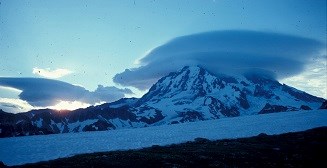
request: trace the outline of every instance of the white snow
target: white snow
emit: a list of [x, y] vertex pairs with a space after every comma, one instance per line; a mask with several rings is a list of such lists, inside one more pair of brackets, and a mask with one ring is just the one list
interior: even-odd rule
[[139, 116], [139, 118], [144, 117], [148, 119], [155, 118], [156, 113], [155, 109], [148, 109], [150, 110], [145, 110], [141, 112], [143, 113], [138, 112], [140, 113], [137, 113], [137, 116]]
[[134, 149], [153, 146], [151, 145], [165, 145], [193, 140], [198, 137], [202, 137], [214, 140], [215, 139], [235, 138], [255, 136], [261, 133], [272, 134], [279, 134], [289, 132], [295, 132], [323, 126], [327, 126], [327, 110], [314, 110], [310, 111], [288, 112], [246, 116], [213, 120], [171, 125], [156, 126], [144, 128], [111, 130], [112, 131], [90, 132], [60, 134], [50, 135], [34, 136], [3, 138], [0, 139], [0, 160], [7, 165], [17, 165], [55, 159], [74, 155], [76, 154], [118, 150]]
[[41, 118], [39, 118], [35, 123], [38, 128], [41, 128], [42, 126], [43, 119]]
[[56, 123], [56, 124], [60, 131], [60, 133], [64, 133], [63, 132], [65, 125], [62, 123]]
[[70, 132], [71, 132], [75, 129], [78, 128], [78, 131], [81, 132], [82, 132], [82, 130], [85, 126], [90, 125], [96, 122], [97, 121], [99, 120], [96, 119], [89, 119], [91, 120], [86, 120], [81, 122], [79, 121], [78, 121], [74, 123], [70, 123], [68, 126]]

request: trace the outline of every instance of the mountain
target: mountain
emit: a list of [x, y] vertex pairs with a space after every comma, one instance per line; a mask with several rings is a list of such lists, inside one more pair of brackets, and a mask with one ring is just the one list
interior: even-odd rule
[[97, 106], [93, 106], [83, 109], [79, 109], [72, 111], [58, 111], [49, 109], [37, 110], [33, 110], [25, 113], [13, 114], [0, 111], [0, 137], [45, 134], [75, 132], [108, 130], [126, 128], [144, 127], [167, 124], [176, 124], [180, 123], [240, 116], [262, 114], [277, 112], [318, 109], [325, 100], [311, 95], [281, 83], [276, 80], [264, 75], [252, 74], [230, 76], [221, 74], [215, 75], [198, 66], [187, 67], [187, 66], [162, 78], [150, 88], [148, 92], [141, 98], [124, 98], [112, 103], [107, 103]]
[[305, 110], [316, 109], [320, 106], [324, 99], [313, 96], [288, 86], [266, 76], [262, 75], [251, 74], [235, 76], [219, 75], [214, 75], [200, 67], [184, 67], [184, 68], [161, 79], [154, 85], [150, 88], [149, 92], [137, 101], [135, 105], [138, 113], [146, 115], [147, 111], [143, 109], [154, 109], [161, 112], [164, 117], [164, 123], [179, 123], [189, 121], [216, 119], [226, 117], [234, 117], [244, 115], [261, 114], [275, 112]]

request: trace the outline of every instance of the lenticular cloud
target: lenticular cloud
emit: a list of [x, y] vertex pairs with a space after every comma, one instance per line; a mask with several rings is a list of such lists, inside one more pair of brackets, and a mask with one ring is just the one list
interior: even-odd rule
[[139, 67], [135, 68], [127, 69], [123, 72], [115, 75], [113, 81], [123, 86], [132, 86], [142, 90], [147, 89], [160, 78], [185, 66], [190, 66], [197, 65], [202, 67], [215, 74], [241, 74], [251, 72], [263, 72], [271, 74], [280, 79], [298, 74], [303, 71], [304, 67], [312, 57], [316, 57], [320, 55], [320, 51], [324, 49], [324, 45], [320, 42], [313, 39], [306, 38], [283, 34], [252, 31], [216, 31], [184, 36], [176, 38], [154, 49], [138, 61]]
[[99, 84], [98, 87], [95, 91], [90, 91], [80, 86], [72, 85], [72, 84], [56, 80], [41, 78], [12, 78], [0, 77], [0, 86], [8, 87], [13, 88], [20, 90], [19, 98], [27, 102], [33, 106], [43, 107], [52, 106], [57, 104], [61, 101], [71, 101], [69, 102], [77, 101], [92, 104], [103, 102], [110, 102], [115, 101], [121, 98], [125, 97], [126, 94], [134, 94], [131, 90], [126, 88], [124, 89], [120, 89], [112, 86], [110, 87], [105, 87]]

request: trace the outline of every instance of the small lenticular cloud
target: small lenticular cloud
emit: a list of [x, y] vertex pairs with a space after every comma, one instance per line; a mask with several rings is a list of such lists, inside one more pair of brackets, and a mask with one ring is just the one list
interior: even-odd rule
[[92, 105], [103, 102], [112, 102], [124, 97], [127, 95], [134, 94], [131, 90], [126, 88], [122, 89], [112, 86], [106, 86], [98, 85], [97, 89], [93, 91], [89, 91], [83, 87], [74, 85], [61, 81], [52, 79], [38, 78], [14, 78], [0, 77], [0, 87], [13, 88], [22, 92], [19, 95], [20, 100], [26, 101], [29, 104], [34, 107], [46, 107], [53, 106], [58, 109], [61, 108], [65, 108], [69, 106], [75, 106], [79, 104], [82, 105], [83, 103]]
[[31, 106], [27, 101], [19, 99], [13, 98], [1, 98], [0, 96], [0, 109], [4, 110], [5, 111], [9, 111], [15, 113], [21, 112], [25, 112], [30, 110], [36, 107]]
[[51, 70], [50, 68], [44, 69], [39, 68], [35, 67], [34, 69], [33, 67], [33, 74], [34, 74], [47, 78], [55, 79], [58, 78], [68, 75], [72, 73], [73, 72], [67, 69], [61, 69]]

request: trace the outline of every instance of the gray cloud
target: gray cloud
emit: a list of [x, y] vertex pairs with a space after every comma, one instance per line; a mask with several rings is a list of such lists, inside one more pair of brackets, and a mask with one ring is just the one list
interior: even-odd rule
[[283, 34], [251, 31], [240, 31], [234, 30], [232, 31], [215, 31], [179, 37], [172, 40], [154, 49], [142, 59], [138, 60], [140, 67], [136, 68], [127, 69], [123, 72], [115, 75], [114, 82], [124, 86], [133, 86], [142, 90], [147, 89], [160, 78], [187, 65], [198, 65], [215, 74], [237, 74], [251, 72], [267, 72], [280, 79], [298, 74], [303, 71], [304, 67], [309, 59], [314, 56], [318, 56], [320, 51], [325, 48], [323, 43], [312, 39]]
[[102, 101], [111, 102], [115, 100], [117, 100], [125, 96], [125, 94], [133, 94], [133, 93], [130, 89], [124, 88], [126, 89], [119, 89], [113, 86], [107, 87], [101, 86], [103, 85], [98, 85], [98, 87], [94, 92], [90, 92], [87, 97], [84, 98], [88, 100], [88, 102], [100, 102]]
[[26, 101], [33, 106], [45, 107], [54, 105], [62, 101], [80, 101], [85, 103], [92, 104], [98, 103], [103, 101], [108, 102], [114, 101], [119, 99], [125, 96], [125, 94], [133, 94], [132, 90], [126, 89], [121, 89], [114, 87], [105, 87], [101, 85], [94, 91], [89, 91], [84, 88], [80, 86], [76, 86], [62, 81], [40, 78], [10, 78], [0, 77], [0, 86], [10, 87], [18, 89], [22, 91], [19, 96], [19, 98]]

